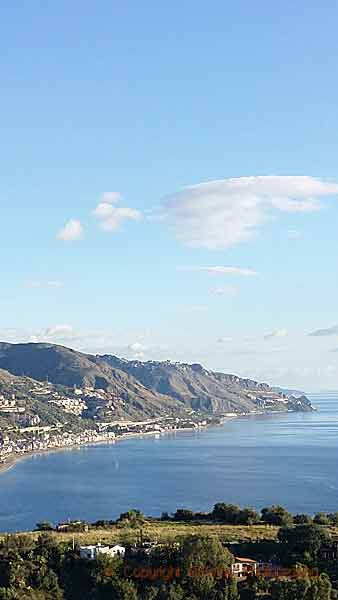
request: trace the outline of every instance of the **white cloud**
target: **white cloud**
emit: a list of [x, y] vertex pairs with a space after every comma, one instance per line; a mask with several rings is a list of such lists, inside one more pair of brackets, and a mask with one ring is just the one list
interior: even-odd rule
[[[167, 349], [164, 345], [153, 344], [153, 335], [149, 333], [132, 332], [99, 330], [85, 330], [77, 329], [69, 324], [58, 324], [47, 327], [38, 329], [32, 329], [0, 328], [0, 339], [10, 343], [25, 343], [29, 342], [38, 343], [53, 343], [63, 345], [87, 353], [111, 353], [128, 358], [139, 359], [146, 357], [157, 358], [161, 356], [167, 359]], [[142, 340], [145, 335], [149, 336], [149, 345]]]
[[248, 268], [237, 267], [231, 266], [200, 266], [198, 267], [179, 267], [179, 270], [188, 271], [202, 271], [214, 274], [227, 275], [235, 275], [247, 277], [256, 276], [257, 272], [252, 269]]
[[338, 335], [338, 325], [334, 325], [334, 326], [324, 329], [319, 329], [309, 333], [308, 335], [310, 336], [317, 337], [334, 336]]
[[139, 342], [135, 342], [130, 344], [129, 344], [126, 349], [122, 350], [122, 353], [130, 358], [137, 360], [142, 360], [145, 358], [146, 354], [147, 348], [143, 343]]
[[231, 337], [220, 337], [222, 338], [218, 338], [217, 341], [218, 344], [224, 344], [229, 343], [233, 341], [233, 338]]
[[135, 342], [133, 343], [128, 345], [128, 349], [132, 351], [133, 352], [144, 352], [147, 348], [145, 345], [139, 342]]
[[269, 339], [286, 337], [288, 334], [287, 330], [285, 329], [277, 329], [263, 335], [265, 340]]
[[338, 194], [338, 185], [307, 176], [257, 176], [251, 177], [231, 178], [189, 186], [164, 198], [160, 212], [161, 220], [169, 223], [177, 238], [186, 245], [215, 249], [228, 247], [251, 238], [257, 228], [265, 223], [275, 211], [290, 213], [300, 213], [316, 211], [320, 209], [319, 198]]
[[51, 342], [65, 344], [70, 342], [77, 338], [77, 335], [71, 325], [66, 324], [64, 325], [57, 325], [46, 328], [39, 331], [34, 331], [27, 334], [28, 341], [35, 343], [44, 343]]
[[45, 337], [56, 337], [63, 336], [67, 334], [73, 333], [73, 327], [70, 325], [55, 325], [57, 326], [50, 327], [46, 329], [41, 334]]
[[82, 239], [83, 235], [83, 227], [79, 220], [71, 219], [65, 225], [59, 232], [57, 236], [58, 239], [64, 241], [74, 241]]
[[112, 205], [121, 199], [121, 195], [117, 192], [105, 192], [102, 196], [101, 200], [93, 212], [94, 216], [98, 219], [100, 228], [106, 231], [117, 231], [124, 221], [129, 220], [140, 220], [141, 216], [142, 216], [140, 211], [129, 207], [120, 207], [118, 208]]

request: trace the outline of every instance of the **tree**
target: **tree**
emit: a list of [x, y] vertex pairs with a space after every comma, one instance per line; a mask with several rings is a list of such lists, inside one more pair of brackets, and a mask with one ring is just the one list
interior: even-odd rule
[[318, 525], [324, 525], [329, 526], [330, 524], [330, 519], [329, 519], [327, 514], [323, 512], [318, 512], [313, 518], [313, 522]]
[[119, 518], [117, 519], [116, 523], [118, 527], [138, 527], [146, 520], [143, 514], [140, 510], [133, 509], [121, 514]]
[[312, 519], [309, 515], [305, 514], [297, 514], [295, 515], [294, 516], [294, 524], [298, 524], [296, 525], [303, 524], [310, 524], [312, 523]]
[[75, 555], [70, 554], [65, 556], [65, 559], [62, 566], [61, 584], [65, 591], [65, 597], [69, 600], [82, 600], [85, 598], [91, 598], [97, 585], [97, 561], [90, 561], [82, 559]]
[[174, 520], [177, 521], [192, 521], [194, 518], [194, 513], [192, 510], [188, 509], [177, 509], [174, 515]]
[[165, 590], [163, 595], [161, 594], [159, 598], [162, 600], [183, 600], [184, 597], [185, 599], [185, 593], [182, 587], [178, 584], [173, 584], [175, 585], [171, 585]]
[[191, 569], [200, 567], [206, 571], [210, 571], [214, 569], [221, 569], [228, 570], [233, 561], [233, 556], [227, 548], [224, 548], [218, 538], [206, 535], [198, 535], [196, 536], [187, 536], [182, 543], [181, 555], [182, 565], [186, 573]]
[[296, 562], [297, 560], [301, 562], [309, 562], [308, 560], [304, 561], [304, 557], [306, 553], [311, 561], [315, 561], [320, 547], [330, 541], [330, 536], [326, 530], [315, 524], [309, 525], [299, 525], [295, 527], [285, 527], [280, 529], [278, 533], [278, 540], [285, 545], [285, 552], [290, 562]]
[[170, 521], [171, 519], [171, 518], [168, 512], [162, 512], [161, 516], [161, 520], [164, 521]]
[[142, 600], [155, 600], [159, 598], [158, 592], [159, 590], [155, 586], [151, 586], [146, 588], [142, 596]]
[[329, 520], [330, 524], [334, 526], [338, 526], [338, 512], [334, 512], [336, 513], [331, 513], [327, 515]]
[[311, 583], [310, 593], [309, 600], [330, 600], [332, 590], [332, 586], [328, 577], [326, 574], [322, 574], [318, 577], [312, 578]]
[[38, 558], [39, 556], [43, 556], [49, 568], [58, 573], [59, 573], [60, 568], [63, 557], [63, 553], [62, 548], [55, 538], [47, 533], [42, 533], [38, 538], [36, 542], [33, 554], [34, 557]]
[[212, 516], [213, 520], [222, 522], [228, 524], [236, 524], [238, 520], [241, 510], [237, 505], [222, 503], [217, 503], [214, 507], [212, 512]]
[[128, 580], [120, 579], [119, 578], [113, 580], [110, 585], [110, 594], [109, 599], [120, 600], [138, 600], [137, 588], [132, 581]]
[[279, 505], [274, 505], [270, 507], [263, 508], [261, 512], [262, 516], [262, 520], [266, 523], [271, 525], [280, 526], [284, 527], [292, 525], [293, 521], [292, 515], [283, 507]]
[[272, 600], [303, 600], [305, 599], [310, 600], [307, 594], [310, 588], [310, 580], [306, 578], [302, 579], [292, 580], [279, 580], [272, 583], [271, 590], [271, 596]]
[[60, 600], [63, 598], [63, 594], [59, 585], [57, 576], [47, 565], [42, 563], [41, 565], [37, 566], [32, 574], [29, 579], [30, 586], [34, 589], [36, 589], [49, 595], [54, 600]]
[[38, 522], [36, 525], [36, 529], [39, 531], [53, 531], [54, 528], [53, 527], [52, 523], [48, 521], [41, 521], [43, 522]]
[[34, 589], [26, 590], [18, 590], [14, 588], [0, 588], [0, 600], [54, 600], [54, 596], [50, 595], [51, 594], [38, 590], [32, 590]]
[[249, 507], [239, 510], [239, 514], [237, 516], [236, 524], [247, 525], [251, 525], [259, 522], [260, 521], [260, 517], [258, 513], [253, 509]]
[[322, 576], [309, 578], [307, 577], [294, 580], [280, 580], [272, 584], [271, 589], [271, 596], [272, 600], [330, 600], [332, 587], [329, 578], [325, 575], [320, 575]]
[[28, 558], [31, 554], [35, 546], [33, 538], [23, 535], [7, 535], [0, 546], [0, 550], [2, 554], [6, 555], [12, 552], [19, 554], [24, 558]]

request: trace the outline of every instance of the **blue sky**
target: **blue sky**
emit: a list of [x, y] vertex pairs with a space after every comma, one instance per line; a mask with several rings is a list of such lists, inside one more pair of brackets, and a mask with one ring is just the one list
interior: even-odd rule
[[78, 2], [32, 2], [11, 2], [2, 7], [0, 31], [1, 96], [0, 192], [2, 231], [0, 338], [10, 341], [40, 340], [61, 343], [86, 351], [107, 352], [144, 359], [167, 359], [201, 362], [207, 367], [307, 389], [338, 388], [337, 270], [338, 152], [337, 4], [333, 2], [232, 2]]

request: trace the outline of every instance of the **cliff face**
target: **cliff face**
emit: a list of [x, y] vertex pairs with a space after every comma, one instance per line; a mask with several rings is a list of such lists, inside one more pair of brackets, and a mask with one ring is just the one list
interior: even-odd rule
[[102, 390], [108, 396], [117, 416], [128, 416], [134, 418], [178, 413], [192, 409], [210, 414], [239, 413], [257, 411], [293, 410], [302, 411], [312, 410], [310, 401], [304, 396], [295, 398], [273, 388], [266, 384], [228, 374], [220, 373], [207, 370], [198, 364], [191, 364], [149, 361], [145, 362], [125, 360], [112, 355], [94, 356], [81, 353], [68, 348], [51, 344], [14, 344], [0, 343], [0, 368], [14, 375], [52, 383], [66, 388], [83, 387]]

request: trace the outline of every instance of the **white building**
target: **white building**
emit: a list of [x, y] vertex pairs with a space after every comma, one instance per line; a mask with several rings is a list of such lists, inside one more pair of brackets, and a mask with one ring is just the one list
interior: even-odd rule
[[125, 556], [125, 547], [119, 546], [121, 545], [116, 545], [112, 547], [98, 543], [97, 545], [80, 546], [80, 557], [85, 559], [92, 560], [97, 559], [100, 554], [105, 555], [110, 557], [114, 557], [118, 556], [123, 557]]
[[239, 578], [245, 577], [249, 574], [255, 575], [257, 570], [258, 563], [254, 560], [249, 558], [242, 558], [236, 557], [235, 562], [231, 565], [232, 575]]

